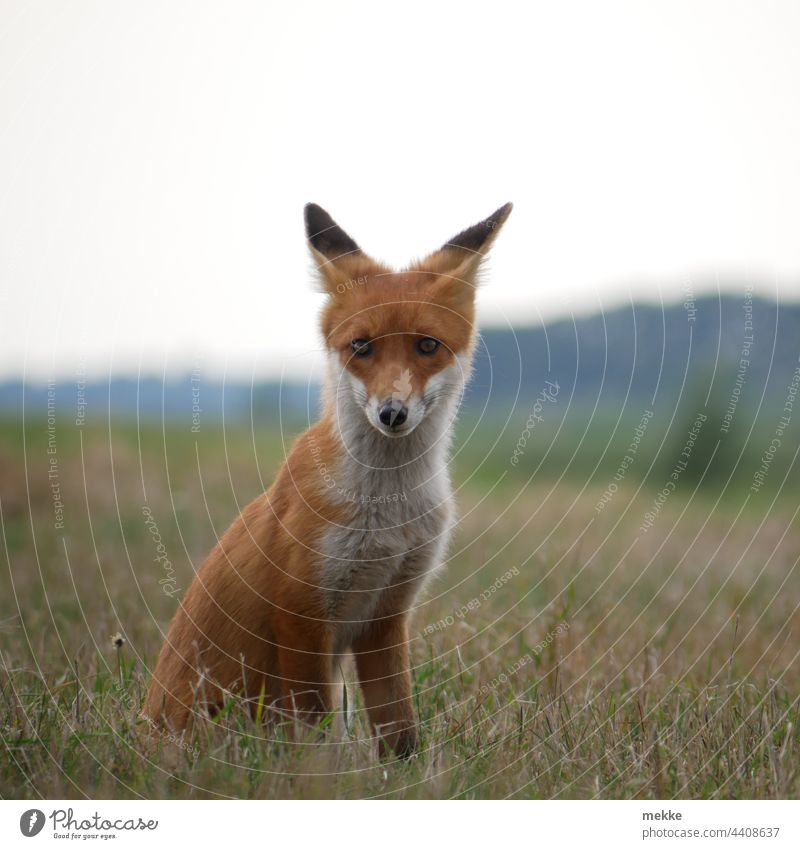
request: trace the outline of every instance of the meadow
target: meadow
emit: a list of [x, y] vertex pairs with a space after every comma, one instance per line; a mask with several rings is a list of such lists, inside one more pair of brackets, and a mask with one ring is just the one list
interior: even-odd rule
[[0, 794], [4, 798], [794, 798], [800, 795], [800, 695], [797, 489], [782, 484], [795, 465], [790, 451], [777, 458], [762, 491], [749, 493], [752, 471], [722, 488], [703, 486], [688, 474], [660, 498], [674, 461], [642, 450], [617, 482], [615, 478], [639, 414], [595, 452], [603, 461], [570, 467], [570, 440], [557, 442], [565, 455], [535, 456], [533, 434], [518, 463], [510, 462], [525, 418], [504, 429], [472, 430], [463, 422], [453, 465], [461, 518], [446, 568], [431, 584], [415, 612], [412, 645], [414, 696], [422, 743], [420, 754], [406, 762], [379, 761], [350, 667], [344, 667], [343, 711], [296, 740], [253, 719], [234, 698], [189, 739], [154, 738], [136, 718], [166, 626], [195, 570], [239, 508], [267, 486], [298, 427], [204, 422], [195, 434], [185, 423], [70, 421], [8, 419], [0, 424], [0, 511], [4, 567], [0, 605]]

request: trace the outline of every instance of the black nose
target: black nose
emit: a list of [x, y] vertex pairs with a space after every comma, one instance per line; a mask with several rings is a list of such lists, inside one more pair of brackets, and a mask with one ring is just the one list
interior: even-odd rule
[[407, 407], [400, 402], [395, 400], [384, 403], [379, 412], [379, 419], [385, 426], [394, 428], [400, 426], [406, 421], [408, 413]]

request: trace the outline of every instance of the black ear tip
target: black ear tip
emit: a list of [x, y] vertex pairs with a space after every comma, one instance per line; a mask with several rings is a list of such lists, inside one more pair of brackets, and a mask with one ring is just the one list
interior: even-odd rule
[[350, 253], [360, 253], [360, 249], [353, 239], [338, 225], [326, 210], [314, 203], [307, 203], [304, 208], [304, 215], [307, 238], [313, 247], [321, 253], [331, 259]]
[[304, 217], [307, 237], [311, 238], [323, 230], [327, 229], [334, 225], [335, 223], [329, 214], [321, 207], [314, 203], [307, 203], [304, 208]]
[[443, 247], [461, 249], [473, 252], [480, 252], [486, 242], [490, 240], [494, 231], [502, 225], [508, 217], [514, 205], [509, 202], [497, 209], [492, 215], [475, 225], [461, 232]]
[[513, 209], [513, 202], [508, 202], [501, 207], [489, 218], [499, 224], [504, 223]]

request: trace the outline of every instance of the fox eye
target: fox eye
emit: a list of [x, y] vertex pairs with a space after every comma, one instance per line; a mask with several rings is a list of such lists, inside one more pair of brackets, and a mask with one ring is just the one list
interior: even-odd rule
[[424, 337], [417, 342], [416, 347], [419, 353], [425, 356], [429, 356], [436, 352], [436, 351], [440, 345], [439, 341], [431, 337]]
[[351, 349], [354, 357], [358, 357], [361, 358], [370, 356], [373, 350], [372, 343], [365, 339], [359, 338], [351, 341]]

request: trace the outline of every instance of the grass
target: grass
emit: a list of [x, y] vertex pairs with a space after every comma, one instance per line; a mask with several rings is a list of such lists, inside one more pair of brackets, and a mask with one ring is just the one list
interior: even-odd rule
[[[249, 431], [205, 426], [196, 436], [186, 428], [119, 424], [56, 427], [56, 455], [47, 455], [47, 427], [41, 422], [0, 424], [0, 501], [4, 558], [8, 564], [0, 601], [0, 794], [3, 798], [316, 798], [796, 798], [800, 792], [798, 559], [797, 494], [747, 499], [744, 486], [723, 496], [679, 485], [646, 533], [639, 529], [659, 487], [627, 481], [600, 513], [595, 508], [609, 480], [555, 482], [504, 472], [516, 435], [495, 467], [472, 479], [469, 452], [461, 453], [455, 470], [462, 517], [449, 562], [415, 612], [412, 647], [415, 702], [423, 750], [408, 763], [379, 761], [356, 687], [349, 687], [350, 722], [333, 716], [325, 733], [315, 729], [294, 742], [252, 720], [235, 698], [189, 740], [154, 739], [136, 718], [162, 634], [195, 568], [238, 509], [268, 483], [284, 451], [284, 437], [265, 426], [254, 443]], [[163, 591], [168, 574], [143, 516], [143, 506], [152, 514], [178, 591], [173, 598]], [[56, 456], [64, 529], [56, 528], [49, 457]], [[110, 638], [119, 631], [126, 641], [117, 649]]]

